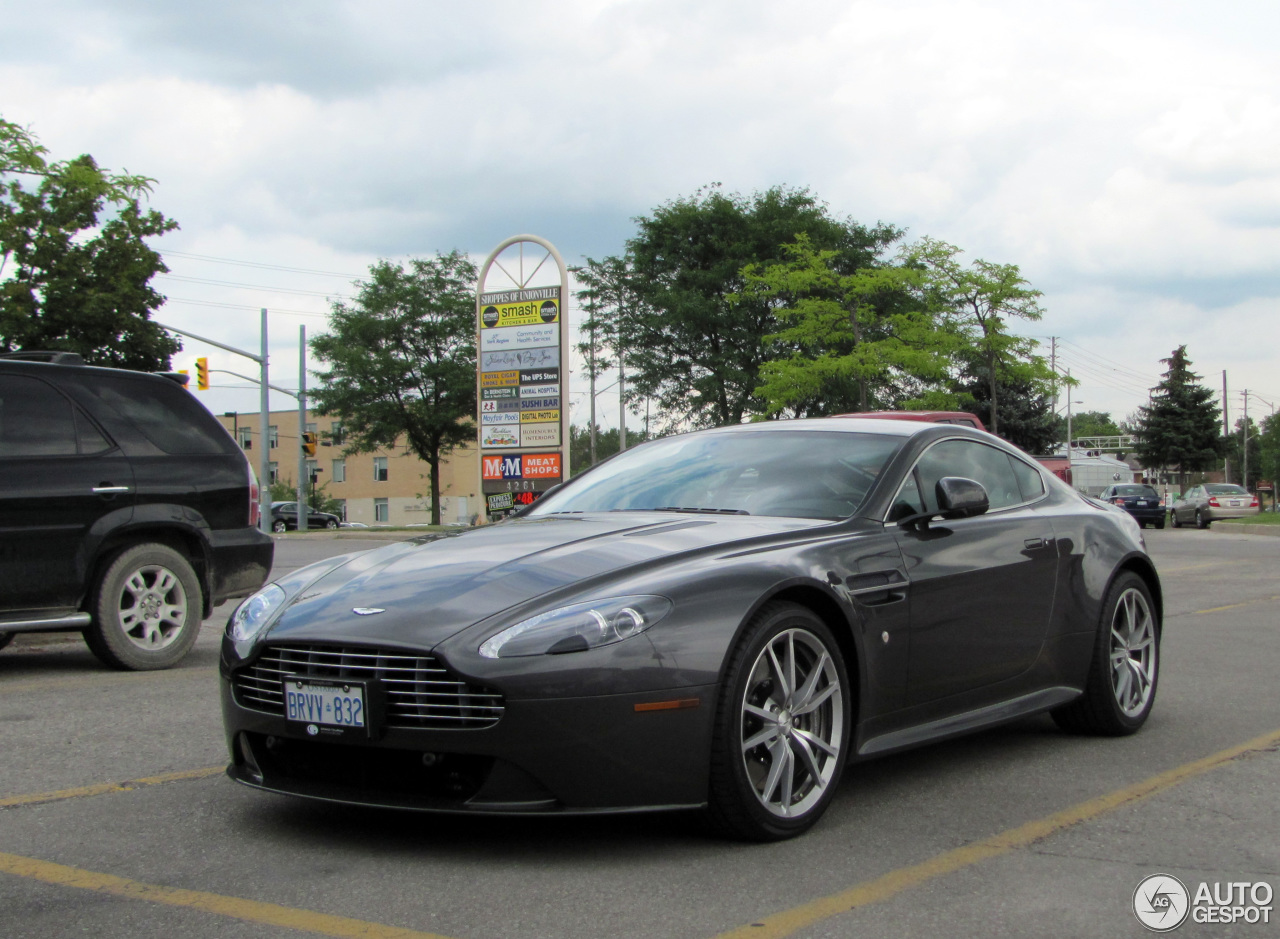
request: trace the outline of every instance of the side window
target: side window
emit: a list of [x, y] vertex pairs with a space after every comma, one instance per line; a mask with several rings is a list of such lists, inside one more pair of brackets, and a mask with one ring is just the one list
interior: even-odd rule
[[128, 421], [162, 452], [170, 454], [215, 454], [225, 452], [222, 440], [229, 436], [221, 429], [215, 434], [210, 431], [210, 414], [192, 396], [171, 383], [160, 384], [140, 380], [115, 379], [87, 386], [96, 396]]
[[926, 511], [937, 512], [936, 484], [941, 478], [949, 476], [970, 478], [980, 483], [986, 488], [991, 509], [997, 509], [1025, 501], [1007, 454], [1001, 450], [975, 441], [963, 440], [948, 440], [934, 445], [921, 457], [916, 468], [923, 497], [926, 501]]
[[78, 451], [75, 420], [71, 403], [52, 387], [37, 379], [24, 376], [0, 376], [0, 454], [11, 457], [75, 455]]
[[894, 500], [889, 513], [888, 520], [892, 522], [901, 520], [910, 516], [921, 514], [925, 511], [924, 502], [921, 498], [916, 473], [912, 472], [907, 476]]
[[75, 420], [80, 454], [96, 454], [104, 452], [115, 446], [94, 425], [84, 413], [77, 409], [75, 409]]
[[1020, 489], [1023, 501], [1032, 501], [1045, 494], [1045, 489], [1042, 477], [1037, 469], [1010, 455], [1009, 460]]

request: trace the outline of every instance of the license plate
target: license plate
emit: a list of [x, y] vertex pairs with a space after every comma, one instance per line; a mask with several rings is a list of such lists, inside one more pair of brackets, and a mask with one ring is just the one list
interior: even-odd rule
[[1234, 500], [1230, 500], [1230, 506], [1237, 507], [1243, 504], [1241, 500], [1232, 499]]
[[1148, 503], [1144, 500], [1136, 500], [1135, 505], [1145, 507]]
[[325, 682], [304, 679], [288, 678], [284, 684], [286, 718], [291, 721], [330, 727], [353, 728], [367, 728], [367, 713], [364, 687], [359, 683]]

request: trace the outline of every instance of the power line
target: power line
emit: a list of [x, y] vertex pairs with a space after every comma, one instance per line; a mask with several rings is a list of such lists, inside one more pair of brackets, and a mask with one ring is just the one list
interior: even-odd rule
[[180, 257], [195, 260], [262, 269], [348, 278], [353, 280], [357, 279], [360, 275], [268, 264], [259, 262], [253, 262], [175, 251], [162, 252], [166, 256]]
[[[258, 312], [262, 309], [260, 305], [239, 304], [172, 297], [166, 297], [166, 303], [176, 303], [194, 305]], [[290, 315], [314, 317], [327, 319], [329, 314], [273, 307], [269, 307], [270, 312]]]
[[261, 290], [276, 293], [284, 293], [296, 295], [353, 300], [350, 296], [321, 291], [301, 290], [264, 285], [199, 278], [195, 278], [170, 274], [159, 274], [157, 276], [180, 282]]

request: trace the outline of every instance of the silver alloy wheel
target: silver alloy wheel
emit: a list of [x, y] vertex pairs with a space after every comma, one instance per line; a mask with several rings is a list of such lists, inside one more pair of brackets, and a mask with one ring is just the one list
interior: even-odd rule
[[746, 775], [761, 806], [780, 819], [801, 817], [820, 800], [844, 756], [839, 749], [843, 736], [843, 692], [836, 667], [822, 640], [807, 630], [792, 627], [774, 636], [760, 653], [752, 667], [741, 704], [741, 752]]
[[1158, 664], [1154, 619], [1145, 596], [1138, 589], [1130, 587], [1122, 593], [1116, 604], [1110, 629], [1110, 654], [1112, 690], [1120, 710], [1128, 717], [1137, 717], [1146, 707], [1153, 692]]
[[141, 566], [125, 580], [118, 602], [120, 627], [124, 635], [134, 646], [147, 651], [155, 651], [167, 647], [177, 639], [187, 619], [188, 598], [179, 577], [166, 567], [156, 564]]

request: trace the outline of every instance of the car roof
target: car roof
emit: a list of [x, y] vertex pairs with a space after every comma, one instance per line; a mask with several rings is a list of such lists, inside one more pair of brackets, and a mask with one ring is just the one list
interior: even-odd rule
[[908, 437], [927, 432], [932, 428], [975, 430], [961, 425], [944, 425], [928, 423], [877, 419], [845, 419], [837, 417], [822, 417], [759, 421], [708, 429], [704, 433], [764, 433], [802, 430], [806, 431], [872, 433]]

